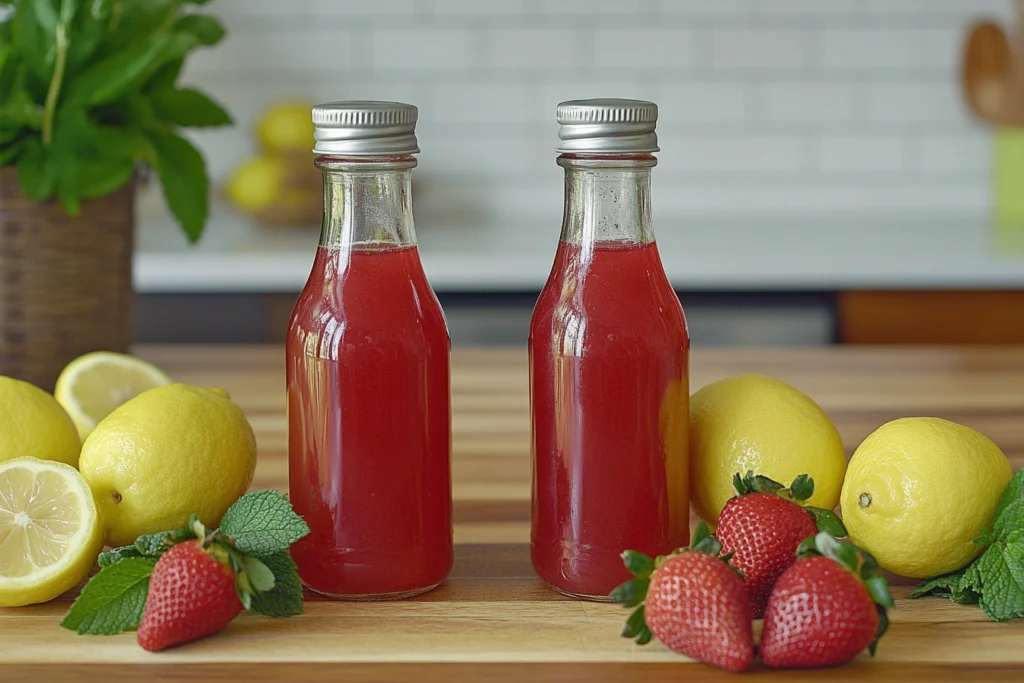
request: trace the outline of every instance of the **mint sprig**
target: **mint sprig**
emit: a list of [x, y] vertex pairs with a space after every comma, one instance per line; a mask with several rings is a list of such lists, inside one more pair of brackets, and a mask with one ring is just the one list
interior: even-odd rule
[[1011, 480], [1001, 498], [990, 530], [985, 530], [975, 542], [986, 547], [981, 555], [966, 567], [956, 572], [933, 578], [922, 583], [910, 594], [909, 598], [918, 598], [929, 595], [945, 596], [959, 603], [979, 605], [991, 620], [1000, 621], [1024, 617], [1024, 470], [1020, 470]]
[[60, 625], [81, 634], [110, 635], [137, 627], [141, 620], [148, 591], [149, 579], [157, 562], [156, 558], [138, 557], [128, 557], [104, 569], [86, 584]]
[[235, 547], [241, 552], [249, 555], [264, 556], [286, 549], [293, 543], [309, 533], [309, 529], [305, 522], [293, 511], [289, 502], [281, 493], [272, 490], [249, 493], [238, 500], [227, 512], [222, 519], [219, 531], [233, 539]]
[[199, 539], [217, 556], [230, 563], [235, 572], [239, 598], [246, 609], [273, 617], [291, 616], [302, 612], [302, 586], [294, 563], [286, 550], [295, 541], [309, 533], [308, 526], [292, 509], [287, 499], [277, 491], [260, 491], [244, 495], [225, 513], [220, 530], [210, 531], [194, 516], [184, 528], [142, 535], [132, 545], [115, 548], [101, 554], [98, 560], [100, 571], [84, 586], [61, 625], [82, 634], [109, 635], [136, 628], [142, 619], [151, 572], [165, 551], [178, 543]]

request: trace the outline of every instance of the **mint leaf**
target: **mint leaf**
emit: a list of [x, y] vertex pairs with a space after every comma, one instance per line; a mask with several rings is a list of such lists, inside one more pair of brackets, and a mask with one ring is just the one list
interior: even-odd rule
[[202, 154], [189, 142], [174, 133], [150, 132], [150, 141], [156, 153], [156, 165], [166, 202], [172, 213], [180, 223], [190, 242], [195, 243], [200, 236], [209, 210], [209, 182]]
[[1002, 503], [1000, 505], [1001, 510], [994, 519], [993, 524], [993, 534], [996, 539], [1005, 540], [1007, 534], [1017, 530], [1024, 529], [1024, 498], [1008, 501], [1004, 507]]
[[309, 529], [305, 522], [294, 512], [288, 500], [276, 490], [265, 490], [249, 493], [243, 496], [231, 506], [222, 519], [219, 531], [234, 540], [236, 549], [245, 554], [261, 557], [286, 549], [293, 543], [309, 533]]
[[975, 585], [976, 578], [973, 573], [969, 578], [965, 572], [955, 572], [924, 581], [908, 595], [911, 600], [929, 595], [947, 597], [954, 601], [964, 603], [977, 603], [979, 597], [977, 592], [981, 587]]
[[165, 88], [152, 93], [152, 103], [154, 115], [161, 120], [174, 125], [190, 127], [207, 127], [227, 125], [233, 121], [222, 107], [206, 95], [196, 89], [183, 89]]
[[979, 605], [993, 621], [1002, 621], [1014, 618], [1024, 617], [1024, 581], [1018, 580], [1024, 560], [1024, 546], [1017, 544], [1004, 545], [997, 543], [990, 546], [978, 560], [980, 573], [982, 577], [982, 590]]
[[[1012, 478], [1001, 498], [995, 514], [994, 519], [998, 519], [1009, 505], [1015, 501], [1024, 501], [1024, 469], [1020, 469]], [[1024, 528], [1024, 523], [1023, 523], [1016, 528]]]
[[144, 557], [145, 553], [140, 552], [134, 545], [117, 547], [102, 553], [98, 556], [97, 563], [101, 570], [118, 563], [122, 560], [129, 558], [135, 558]]
[[274, 587], [269, 591], [255, 594], [251, 600], [251, 610], [270, 617], [283, 617], [301, 614], [303, 610], [303, 605], [302, 601], [303, 591], [297, 572], [296, 565], [286, 551], [278, 551], [258, 559], [272, 572], [274, 579]]
[[150, 576], [156, 563], [156, 559], [150, 558], [130, 557], [103, 569], [86, 584], [61, 623], [62, 627], [84, 634], [109, 635], [136, 628], [141, 620], [145, 604]]

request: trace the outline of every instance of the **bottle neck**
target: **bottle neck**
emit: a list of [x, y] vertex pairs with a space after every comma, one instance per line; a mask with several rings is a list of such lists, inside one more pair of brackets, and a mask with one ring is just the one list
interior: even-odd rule
[[648, 243], [654, 241], [651, 214], [650, 182], [651, 170], [658, 162], [652, 155], [598, 156], [561, 155], [557, 163], [565, 169], [565, 200], [561, 240], [571, 244], [590, 245], [602, 241]]
[[360, 245], [372, 247], [399, 247], [417, 245], [411, 203], [411, 173], [417, 162], [412, 156], [358, 159], [320, 156], [315, 163], [324, 173], [324, 213], [319, 246], [331, 249], [349, 250]]

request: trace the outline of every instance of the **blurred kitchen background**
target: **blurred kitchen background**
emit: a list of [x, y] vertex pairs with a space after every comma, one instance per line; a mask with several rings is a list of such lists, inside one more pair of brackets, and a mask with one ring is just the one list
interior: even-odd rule
[[[523, 344], [533, 303], [551, 265], [561, 220], [562, 172], [556, 165], [554, 107], [562, 99], [600, 97], [649, 98], [660, 105], [660, 162], [654, 173], [655, 230], [667, 272], [683, 300], [695, 344], [823, 344], [837, 342], [1024, 342], [1024, 226], [995, 222], [996, 203], [1024, 197], [1024, 147], [1021, 130], [1002, 131], [971, 116], [961, 81], [964, 40], [972, 23], [985, 17], [1002, 23], [1012, 40], [1022, 39], [1020, 9], [1015, 0], [218, 0], [209, 7], [230, 30], [222, 45], [192, 57], [183, 80], [225, 102], [238, 125], [195, 135], [219, 186], [256, 150], [254, 128], [262, 113], [281, 100], [391, 99], [419, 106], [420, 167], [415, 174], [414, 208], [424, 263], [449, 317], [454, 343]], [[190, 248], [165, 211], [155, 184], [141, 198], [136, 272], [139, 341], [280, 341], [292, 303], [309, 271], [319, 228], [262, 226], [218, 198], [201, 244]]]

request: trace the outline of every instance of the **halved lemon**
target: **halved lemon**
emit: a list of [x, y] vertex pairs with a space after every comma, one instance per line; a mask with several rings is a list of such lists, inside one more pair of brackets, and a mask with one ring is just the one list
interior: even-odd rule
[[58, 378], [55, 389], [55, 397], [72, 419], [83, 442], [101, 420], [122, 404], [146, 390], [171, 383], [171, 378], [156, 366], [130, 355], [104, 351], [98, 351], [83, 355], [67, 365]]
[[91, 491], [81, 474], [70, 465], [23, 456], [0, 463], [0, 606], [8, 607], [39, 603], [54, 599], [79, 583], [88, 575], [102, 547], [102, 529]]

